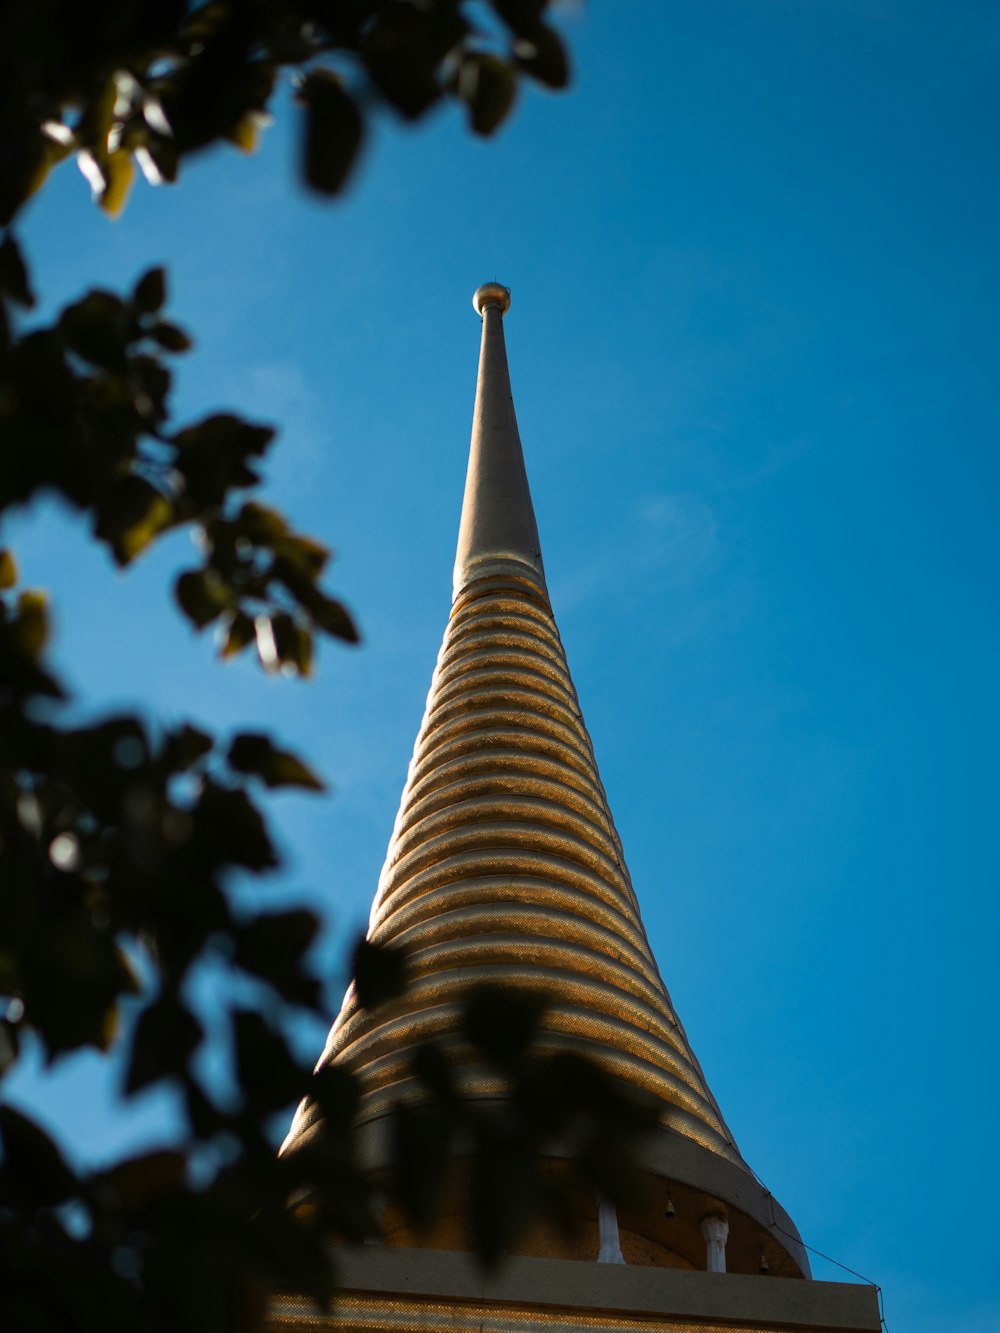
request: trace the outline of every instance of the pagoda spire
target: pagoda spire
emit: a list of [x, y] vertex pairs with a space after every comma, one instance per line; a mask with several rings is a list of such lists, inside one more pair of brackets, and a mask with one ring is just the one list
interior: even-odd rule
[[473, 297], [473, 306], [482, 317], [482, 336], [470, 453], [454, 573], [454, 596], [456, 600], [471, 582], [483, 576], [510, 573], [530, 577], [545, 587], [539, 539], [512, 397], [502, 319], [510, 305], [510, 291], [497, 282], [480, 285]]
[[[808, 1274], [808, 1263], [793, 1224], [747, 1168], [701, 1070], [653, 958], [550, 603], [509, 381], [502, 322], [511, 294], [497, 282], [479, 287], [473, 301], [483, 323], [471, 446], [454, 575], [454, 599], [370, 916], [369, 939], [405, 951], [410, 979], [402, 997], [366, 1012], [350, 986], [319, 1065], [336, 1062], [356, 1074], [363, 1090], [357, 1121], [374, 1143], [393, 1106], [428, 1096], [413, 1068], [414, 1055], [430, 1039], [448, 1048], [464, 1097], [489, 1100], [507, 1095], [503, 1081], [477, 1061], [462, 1037], [462, 1012], [471, 989], [487, 984], [547, 997], [539, 1038], [541, 1049], [579, 1052], [621, 1081], [659, 1100], [661, 1127], [647, 1155], [665, 1202], [630, 1225], [625, 1255], [647, 1254], [645, 1261], [701, 1267], [706, 1242], [700, 1223], [713, 1218], [713, 1237], [727, 1230], [730, 1267], [755, 1273], [765, 1251], [770, 1271], [789, 1276]], [[282, 1151], [294, 1151], [311, 1140], [321, 1121], [317, 1105], [300, 1106]]]

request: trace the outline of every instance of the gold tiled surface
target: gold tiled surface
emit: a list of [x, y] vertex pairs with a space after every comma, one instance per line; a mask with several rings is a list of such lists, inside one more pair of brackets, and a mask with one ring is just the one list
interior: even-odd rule
[[[366, 1091], [360, 1119], [379, 1117], [395, 1101], [421, 1095], [408, 1072], [411, 1053], [431, 1036], [449, 1045], [470, 1096], [495, 1096], [504, 1089], [493, 1074], [477, 1065], [457, 1034], [461, 1000], [473, 985], [488, 983], [547, 993], [553, 1001], [544, 1023], [544, 1046], [579, 1051], [663, 1102], [670, 1127], [739, 1165], [743, 1163], [689, 1046], [651, 953], [546, 593], [531, 577], [499, 577], [474, 581], [457, 600], [444, 639], [371, 916], [371, 939], [407, 949], [411, 980], [401, 1001], [366, 1014], [349, 989], [321, 1062], [340, 1061], [363, 1077]], [[288, 1142], [309, 1128], [312, 1112], [301, 1109]]]

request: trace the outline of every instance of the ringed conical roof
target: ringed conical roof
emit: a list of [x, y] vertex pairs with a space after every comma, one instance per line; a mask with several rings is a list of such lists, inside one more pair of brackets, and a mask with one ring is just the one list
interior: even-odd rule
[[[349, 988], [320, 1063], [340, 1061], [363, 1079], [362, 1121], [380, 1117], [397, 1101], [416, 1094], [409, 1063], [418, 1046], [431, 1037], [457, 1041], [461, 1000], [478, 983], [545, 992], [552, 1000], [545, 1021], [545, 1042], [587, 1054], [623, 1080], [661, 1099], [669, 1128], [746, 1170], [685, 1034], [651, 952], [549, 601], [509, 381], [503, 324], [510, 293], [494, 282], [479, 288], [473, 301], [482, 317], [482, 340], [470, 455], [454, 576], [454, 601], [371, 914], [370, 939], [406, 949], [411, 980], [402, 1000], [367, 1013]], [[304, 1104], [286, 1140], [286, 1151], [308, 1134], [317, 1111]], [[469, 1068], [467, 1094], [489, 1096], [500, 1091], [486, 1071]]]

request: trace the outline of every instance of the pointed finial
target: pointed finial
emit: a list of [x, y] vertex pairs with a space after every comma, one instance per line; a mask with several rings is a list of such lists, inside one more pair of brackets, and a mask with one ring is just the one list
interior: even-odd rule
[[511, 300], [510, 290], [496, 281], [491, 281], [479, 286], [473, 296], [473, 305], [476, 312], [482, 316], [488, 307], [497, 307], [502, 315], [509, 309]]

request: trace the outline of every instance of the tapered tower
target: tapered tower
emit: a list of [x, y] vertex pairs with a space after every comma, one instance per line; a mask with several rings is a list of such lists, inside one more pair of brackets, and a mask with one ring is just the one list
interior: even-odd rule
[[[511, 294], [495, 282], [474, 293], [482, 336], [470, 455], [455, 564], [452, 608], [371, 914], [370, 939], [406, 948], [411, 980], [401, 1000], [368, 1012], [349, 989], [320, 1063], [340, 1062], [359, 1076], [364, 1090], [358, 1121], [374, 1169], [378, 1168], [385, 1118], [393, 1105], [425, 1095], [410, 1070], [413, 1053], [431, 1037], [451, 1048], [467, 1099], [502, 1098], [505, 1086], [464, 1049], [460, 1031], [461, 1002], [473, 986], [486, 982], [549, 996], [541, 1040], [549, 1049], [578, 1051], [661, 1105], [659, 1127], [644, 1151], [650, 1202], [621, 1217], [595, 1199], [573, 1245], [536, 1231], [489, 1282], [464, 1254], [461, 1219], [442, 1216], [428, 1235], [417, 1236], [389, 1213], [381, 1242], [345, 1259], [341, 1328], [563, 1329], [877, 1329], [879, 1321], [872, 1289], [811, 1281], [805, 1252], [793, 1222], [746, 1166], [698, 1063], [653, 958], [552, 612], [510, 387], [503, 324]], [[316, 1132], [318, 1111], [307, 1103], [298, 1112], [282, 1151], [294, 1152]], [[304, 1307], [278, 1301], [274, 1315], [283, 1328], [306, 1318]]]

